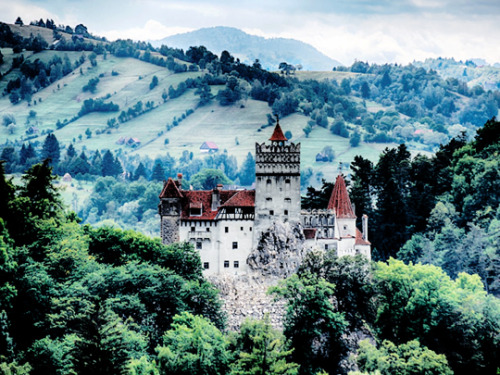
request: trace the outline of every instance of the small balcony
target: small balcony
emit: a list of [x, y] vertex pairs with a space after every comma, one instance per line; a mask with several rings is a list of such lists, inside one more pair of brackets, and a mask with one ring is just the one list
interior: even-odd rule
[[211, 240], [212, 234], [211, 232], [205, 231], [192, 231], [188, 232], [188, 239], [194, 239]]

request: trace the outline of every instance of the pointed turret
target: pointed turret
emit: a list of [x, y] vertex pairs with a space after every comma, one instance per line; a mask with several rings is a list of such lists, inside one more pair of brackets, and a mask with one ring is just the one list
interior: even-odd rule
[[332, 194], [327, 207], [330, 210], [334, 210], [337, 217], [340, 218], [356, 218], [347, 190], [344, 178], [340, 174], [336, 180]]
[[285, 142], [288, 140], [283, 133], [283, 132], [279, 124], [279, 120], [277, 117], [277, 122], [273, 133], [270, 139], [269, 140], [273, 142]]

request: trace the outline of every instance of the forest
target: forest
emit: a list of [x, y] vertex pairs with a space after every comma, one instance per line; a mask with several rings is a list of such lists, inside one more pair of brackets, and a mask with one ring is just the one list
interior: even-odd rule
[[[21, 116], [16, 112], [3, 114], [1, 131], [7, 136], [0, 153], [0, 374], [210, 374], [225, 375], [260, 374], [313, 375], [336, 374], [498, 374], [500, 350], [500, 164], [500, 123], [495, 119], [500, 102], [499, 90], [473, 86], [453, 76], [444, 79], [435, 69], [417, 65], [379, 65], [356, 61], [352, 66], [335, 68], [341, 79], [301, 79], [299, 72], [267, 72], [258, 63], [243, 65], [226, 50], [218, 56], [199, 45], [186, 51], [125, 40], [110, 42], [90, 34], [84, 25], [58, 27], [51, 19], [31, 22], [32, 26], [51, 30], [55, 43], [49, 44], [36, 34], [26, 39], [13, 33], [7, 24], [0, 23], [0, 48], [13, 49], [8, 68], [0, 52], [2, 94], [14, 109], [29, 103], [29, 111]], [[189, 244], [162, 245], [158, 237], [157, 199], [163, 180], [182, 172], [184, 188], [211, 189], [218, 183], [251, 186], [256, 162], [250, 152], [241, 164], [228, 150], [200, 158], [187, 150], [175, 156], [168, 153], [169, 132], [186, 122], [198, 109], [215, 102], [222, 107], [244, 107], [248, 98], [263, 103], [282, 118], [298, 114], [308, 117], [302, 135], [307, 138], [319, 128], [346, 139], [354, 150], [362, 142], [396, 142], [400, 146], [384, 148], [376, 161], [357, 155], [345, 171], [355, 210], [369, 215], [373, 262], [359, 256], [337, 258], [333, 252], [307, 254], [297, 273], [268, 290], [271, 297], [286, 304], [282, 331], [272, 327], [269, 318], [245, 321], [237, 331], [228, 331], [220, 293], [203, 275], [198, 254]], [[104, 79], [121, 76], [114, 70], [106, 77], [85, 75], [108, 57], [129, 58], [164, 68], [176, 76], [191, 72], [200, 74], [163, 89], [160, 102], [133, 100], [125, 106], [112, 95], [98, 95]], [[152, 158], [121, 148], [91, 147], [99, 138], [191, 92], [198, 102], [162, 125], [160, 135], [167, 150]], [[81, 102], [72, 117], [62, 118], [36, 134], [43, 102], [37, 95], [72, 74], [86, 77], [78, 91], [93, 96]], [[312, 170], [302, 169], [303, 208], [325, 208], [334, 185], [326, 181], [311, 187]], [[59, 182], [65, 174], [72, 175], [74, 185], [88, 181], [92, 186], [84, 205], [75, 210], [63, 203]], [[61, 131], [96, 113], [107, 115], [102, 127], [75, 131], [71, 142], [61, 143]], [[156, 75], [146, 82], [149, 91], [159, 90], [162, 83]], [[273, 126], [275, 119], [270, 115], [257, 131]], [[81, 56], [73, 61], [64, 53], [77, 51]], [[38, 60], [41, 53], [51, 50], [54, 56]], [[411, 155], [410, 148], [433, 152]]]
[[[188, 244], [162, 245], [159, 241], [130, 230], [82, 225], [79, 217], [63, 205], [54, 181], [56, 177], [48, 159], [29, 167], [18, 186], [5, 173], [3, 161], [0, 170], [0, 304], [1, 308], [0, 367], [4, 373], [28, 374], [111, 373], [148, 374], [332, 374], [336, 373], [367, 374], [494, 374], [498, 371], [500, 304], [494, 294], [498, 294], [498, 227], [500, 210], [498, 200], [500, 123], [491, 119], [480, 129], [472, 142], [454, 138], [429, 160], [409, 159], [404, 146], [383, 152], [375, 167], [361, 157], [353, 164], [354, 174], [351, 184], [354, 203], [377, 198], [377, 211], [372, 213], [381, 232], [380, 237], [372, 236], [378, 262], [368, 263], [362, 256], [337, 258], [334, 253], [309, 253], [297, 273], [268, 290], [275, 298], [286, 301], [283, 333], [272, 328], [268, 319], [245, 321], [238, 332], [225, 331], [225, 319], [217, 289], [203, 278], [198, 253]], [[312, 205], [325, 198], [322, 191], [310, 189], [305, 200]], [[395, 223], [392, 209], [405, 205]], [[384, 204], [384, 193], [391, 193], [392, 204]], [[419, 200], [423, 203], [409, 210], [411, 200]], [[429, 173], [437, 180], [432, 184], [428, 182]], [[359, 346], [353, 342], [353, 337], [361, 339]]]

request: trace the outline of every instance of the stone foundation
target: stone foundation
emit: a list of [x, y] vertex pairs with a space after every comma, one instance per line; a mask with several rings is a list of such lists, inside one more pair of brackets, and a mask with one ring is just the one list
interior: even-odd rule
[[267, 295], [267, 290], [278, 283], [281, 278], [277, 277], [267, 277], [254, 273], [255, 274], [241, 276], [229, 275], [220, 275], [207, 277], [220, 291], [220, 296], [223, 301], [223, 309], [227, 315], [227, 329], [234, 331], [239, 330], [240, 326], [246, 318], [262, 319], [266, 313], [269, 314], [271, 324], [275, 328], [282, 330], [283, 324], [284, 306], [285, 302], [281, 300], [274, 302], [274, 296]]

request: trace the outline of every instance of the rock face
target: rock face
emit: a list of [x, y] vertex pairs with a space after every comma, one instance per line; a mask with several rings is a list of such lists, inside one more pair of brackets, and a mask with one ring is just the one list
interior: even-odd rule
[[265, 314], [269, 314], [271, 323], [274, 328], [283, 329], [284, 301], [274, 301], [274, 297], [266, 294], [269, 287], [276, 285], [281, 280], [296, 272], [306, 253], [303, 245], [305, 240], [301, 225], [279, 222], [275, 222], [267, 231], [263, 232], [256, 248], [252, 251], [247, 260], [249, 266], [251, 270], [247, 275], [215, 275], [207, 278], [220, 289], [220, 295], [224, 302], [224, 309], [227, 314], [227, 325], [230, 330], [238, 330], [244, 320], [248, 318], [262, 319]]
[[271, 325], [277, 329], [283, 329], [284, 301], [274, 301], [273, 296], [267, 295], [267, 291], [271, 286], [275, 285], [279, 282], [280, 278], [276, 277], [264, 277], [256, 272], [250, 275], [221, 275], [208, 277], [208, 280], [214, 284], [220, 291], [220, 296], [224, 303], [223, 309], [227, 314], [227, 324], [228, 330], [238, 331], [245, 318], [262, 319], [265, 314], [269, 314]]
[[250, 268], [263, 276], [272, 276], [281, 278], [285, 278], [296, 272], [307, 252], [304, 246], [304, 236], [301, 224], [294, 224], [279, 222], [275, 222], [267, 231], [263, 232], [256, 248], [249, 255], [247, 262]]

